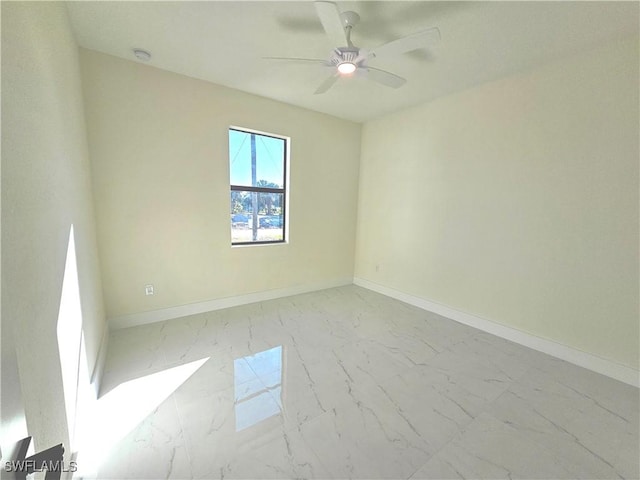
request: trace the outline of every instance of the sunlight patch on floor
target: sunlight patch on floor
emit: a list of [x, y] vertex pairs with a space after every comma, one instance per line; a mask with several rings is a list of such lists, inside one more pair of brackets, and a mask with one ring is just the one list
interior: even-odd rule
[[209, 357], [122, 383], [105, 395], [95, 401], [93, 405], [85, 410], [85, 418], [78, 422], [78, 475], [88, 477], [95, 474], [112, 447], [123, 438], [148, 416], [203, 365]]

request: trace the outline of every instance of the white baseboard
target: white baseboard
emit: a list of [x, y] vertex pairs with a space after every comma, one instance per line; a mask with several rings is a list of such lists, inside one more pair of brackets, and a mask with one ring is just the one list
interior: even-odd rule
[[303, 285], [252, 293], [238, 296], [228, 297], [162, 309], [109, 318], [108, 323], [111, 329], [119, 329], [142, 325], [226, 308], [305, 293], [352, 284], [353, 277], [345, 277], [315, 284]]
[[352, 282], [357, 285], [393, 298], [475, 328], [530, 348], [615, 379], [636, 387], [640, 387], [640, 372], [634, 369], [586, 352], [503, 325], [441, 304], [405, 293], [355, 276]]

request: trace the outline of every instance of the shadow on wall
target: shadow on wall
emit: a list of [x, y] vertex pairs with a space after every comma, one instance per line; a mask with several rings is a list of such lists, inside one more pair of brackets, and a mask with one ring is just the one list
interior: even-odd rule
[[70, 230], [57, 325], [57, 339], [62, 373], [65, 407], [71, 451], [77, 455], [78, 475], [94, 475], [111, 448], [156, 408], [209, 359], [202, 359], [121, 384], [106, 395], [98, 399], [90, 378], [84, 340], [82, 312], [78, 276], [74, 230], [72, 224]]

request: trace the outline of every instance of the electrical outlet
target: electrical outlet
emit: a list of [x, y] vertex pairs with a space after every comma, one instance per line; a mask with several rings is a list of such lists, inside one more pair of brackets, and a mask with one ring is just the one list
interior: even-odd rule
[[145, 285], [145, 295], [154, 295], [154, 286], [151, 284], [147, 285]]

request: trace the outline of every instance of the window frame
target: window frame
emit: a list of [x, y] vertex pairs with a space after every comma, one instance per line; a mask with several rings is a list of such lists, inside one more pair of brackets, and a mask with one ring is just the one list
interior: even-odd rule
[[[243, 127], [229, 126], [227, 130], [227, 140], [229, 136], [230, 131], [235, 131], [248, 134], [253, 134], [276, 139], [284, 141], [283, 158], [283, 184], [282, 188], [236, 185], [231, 183], [231, 166], [229, 163], [229, 178], [230, 194], [234, 191], [242, 191], [260, 193], [269, 193], [282, 194], [282, 240], [263, 240], [234, 242], [232, 237], [231, 242], [231, 247], [242, 247], [256, 245], [275, 245], [288, 243], [288, 195], [289, 173], [290, 137], [260, 131]], [[230, 145], [228, 140], [227, 151], [230, 153]], [[231, 197], [229, 199], [231, 203]]]

